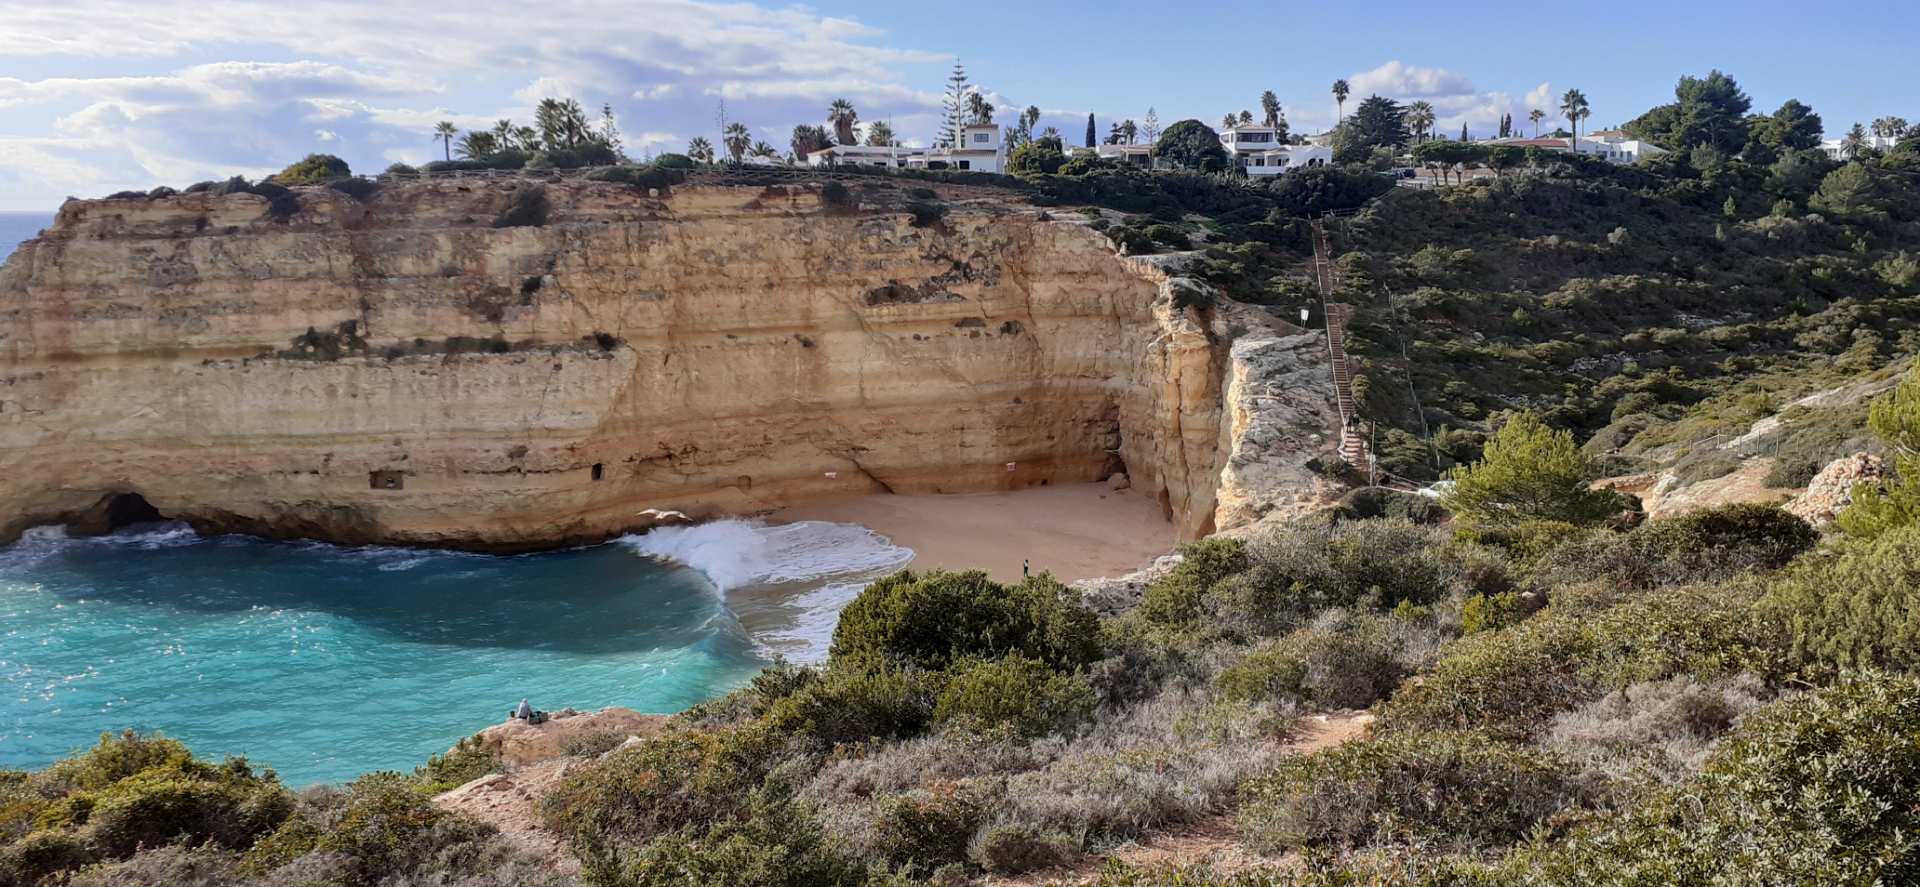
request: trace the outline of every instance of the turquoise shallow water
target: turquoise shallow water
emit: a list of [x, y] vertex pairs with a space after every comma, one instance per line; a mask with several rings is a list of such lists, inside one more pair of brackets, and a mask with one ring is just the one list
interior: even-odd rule
[[[243, 755], [295, 785], [346, 780], [371, 769], [409, 769], [463, 736], [497, 721], [524, 695], [543, 708], [620, 706], [670, 713], [740, 685], [775, 651], [803, 659], [815, 657], [839, 607], [859, 585], [826, 581], [896, 565], [911, 555], [858, 528], [824, 525], [769, 528], [732, 521], [578, 550], [508, 557], [390, 548], [347, 548], [230, 537], [202, 540], [180, 525], [160, 525], [97, 540], [69, 539], [57, 531], [38, 530], [0, 554], [0, 767], [35, 768], [91, 743], [102, 730], [156, 730], [183, 740], [202, 756]], [[647, 555], [669, 555], [706, 568], [698, 572]], [[791, 547], [820, 562], [798, 570]], [[848, 542], [839, 557], [820, 540]]]

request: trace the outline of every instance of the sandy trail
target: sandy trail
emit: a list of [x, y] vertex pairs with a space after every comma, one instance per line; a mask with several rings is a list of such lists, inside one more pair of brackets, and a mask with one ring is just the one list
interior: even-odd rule
[[1030, 560], [1033, 574], [1049, 571], [1061, 582], [1129, 573], [1173, 549], [1178, 541], [1175, 530], [1153, 498], [1132, 490], [1112, 491], [1103, 483], [1039, 487], [1001, 493], [912, 496], [877, 495], [825, 501], [782, 509], [769, 516], [775, 523], [816, 520], [861, 524], [914, 551], [913, 569], [985, 569], [998, 581], [1018, 581], [1023, 559]]

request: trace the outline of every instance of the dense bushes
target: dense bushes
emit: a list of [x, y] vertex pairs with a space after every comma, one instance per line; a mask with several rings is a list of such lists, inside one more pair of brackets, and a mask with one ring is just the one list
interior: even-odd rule
[[1644, 806], [1577, 831], [1561, 842], [1533, 846], [1501, 868], [1507, 877], [1554, 884], [1725, 883], [1758, 880], [1784, 884], [1910, 883], [1920, 878], [1920, 851], [1913, 836], [1920, 831], [1920, 809], [1911, 800], [1920, 794], [1920, 687], [1911, 677], [1867, 676], [1846, 679], [1832, 688], [1795, 697], [1749, 715], [1709, 763], [1704, 774]]
[[1870, 667], [1907, 668], [1920, 659], [1920, 525], [1898, 529], [1871, 540], [1854, 542], [1835, 552], [1813, 558], [1793, 568], [1775, 582], [1767, 601], [1769, 612], [1785, 621], [1791, 634], [1791, 654], [1795, 663], [1821, 670]]
[[0, 774], [0, 871], [17, 883], [33, 883], [43, 876], [85, 861], [124, 858], [143, 847], [161, 846], [180, 839], [230, 850], [244, 849], [260, 836], [279, 826], [292, 810], [293, 800], [271, 772], [256, 775], [244, 760], [232, 759], [219, 765], [197, 761], [180, 742], [128, 733], [102, 736], [98, 744], [85, 754], [59, 763], [38, 775]]
[[1237, 819], [1248, 840], [1268, 852], [1307, 847], [1348, 848], [1377, 843], [1414, 842], [1462, 849], [1514, 842], [1581, 796], [1570, 767], [1550, 754], [1475, 733], [1430, 733], [1357, 740], [1327, 751], [1282, 763], [1272, 774], [1252, 781], [1244, 790], [1245, 804]]
[[640, 189], [667, 189], [684, 181], [685, 173], [676, 168], [657, 163], [647, 166], [634, 166], [624, 165], [603, 167], [587, 174], [586, 178], [591, 181], [612, 182], [628, 185]]
[[1751, 611], [1760, 593], [1752, 582], [1725, 588], [1673, 590], [1637, 599], [1593, 614], [1556, 612], [1557, 605], [1512, 627], [1470, 635], [1457, 641], [1420, 682], [1405, 685], [1387, 702], [1382, 720], [1389, 729], [1430, 730], [1480, 729], [1515, 738], [1533, 735], [1558, 713], [1635, 682], [1657, 680], [1681, 674], [1708, 676], [1769, 667], [1769, 652], [1778, 648], [1778, 631]]
[[1010, 587], [994, 582], [982, 572], [922, 573], [903, 571], [875, 582], [842, 612], [830, 652], [830, 663], [836, 666], [886, 662], [937, 670], [963, 658], [994, 658], [1016, 653], [1067, 670], [1091, 662], [1099, 655], [1096, 618], [1078, 604], [1076, 594], [1045, 575]]
[[934, 716], [938, 722], [979, 730], [1004, 730], [1016, 736], [1035, 737], [1058, 732], [1078, 724], [1092, 713], [1096, 695], [1083, 677], [1055, 671], [1045, 663], [1016, 654], [999, 659], [964, 663], [953, 669], [937, 699]]

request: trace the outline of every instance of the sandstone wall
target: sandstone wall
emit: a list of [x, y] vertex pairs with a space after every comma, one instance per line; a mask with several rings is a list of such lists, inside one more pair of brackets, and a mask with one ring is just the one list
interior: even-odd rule
[[664, 196], [612, 184], [550, 184], [548, 225], [491, 228], [515, 184], [465, 179], [387, 187], [363, 203], [326, 189], [302, 189], [301, 213], [277, 223], [253, 194], [70, 202], [46, 236], [24, 245], [0, 271], [0, 539], [33, 524], [80, 515], [114, 494], [136, 492], [165, 514], [216, 530], [510, 550], [590, 540], [651, 524], [665, 510], [697, 517], [764, 510], [803, 499], [868, 491], [963, 492], [1098, 479], [1124, 463], [1136, 487], [1156, 493], [1187, 537], [1211, 531], [1222, 457], [1228, 336], [1170, 307], [1159, 270], [1115, 255], [1097, 232], [990, 201], [957, 203], [943, 221], [917, 228], [894, 191], [856, 192], [860, 207], [825, 206], [813, 188], [679, 188]]

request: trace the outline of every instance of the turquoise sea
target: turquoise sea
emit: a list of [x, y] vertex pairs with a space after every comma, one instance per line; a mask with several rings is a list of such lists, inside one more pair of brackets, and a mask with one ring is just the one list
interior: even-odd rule
[[51, 226], [55, 215], [50, 212], [0, 212], [0, 262], [3, 262], [19, 243], [36, 236], [40, 230]]
[[869, 578], [906, 564], [912, 554], [859, 527], [813, 522], [776, 526], [734, 520], [662, 530], [581, 549], [508, 557], [399, 548], [272, 542], [241, 536], [200, 538], [182, 524], [146, 525], [103, 538], [77, 539], [55, 528], [39, 528], [0, 553], [0, 768], [36, 768], [92, 743], [101, 732], [132, 728], [178, 737], [203, 756], [243, 755], [294, 785], [342, 781], [374, 769], [409, 769], [461, 737], [500, 720], [524, 696], [540, 708], [625, 706], [648, 712], [672, 712], [739, 686], [774, 654], [805, 661], [822, 657], [838, 611]]

